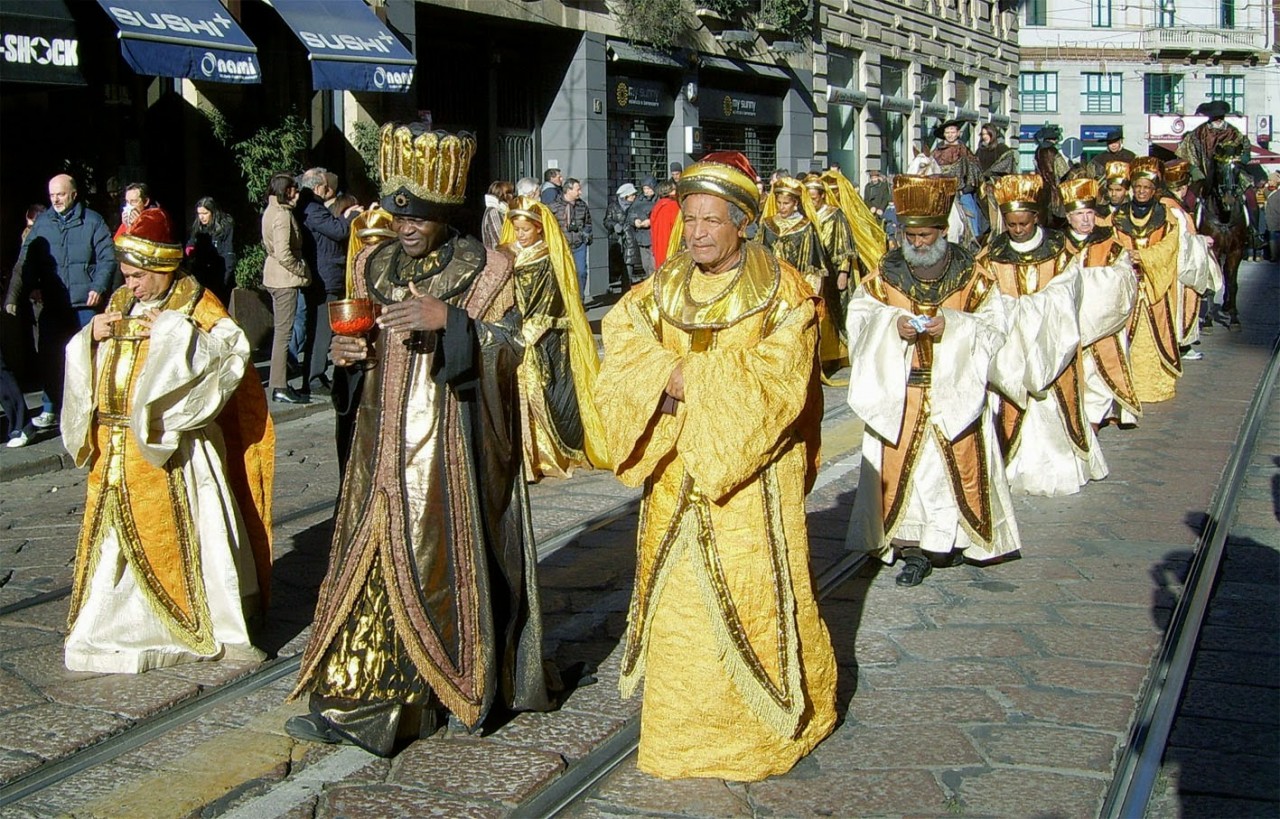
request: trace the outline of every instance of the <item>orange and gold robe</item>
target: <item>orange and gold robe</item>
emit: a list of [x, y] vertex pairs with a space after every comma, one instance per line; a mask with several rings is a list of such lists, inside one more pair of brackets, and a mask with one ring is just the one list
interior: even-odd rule
[[[635, 587], [630, 605], [621, 686], [627, 696], [645, 679], [638, 766], [661, 777], [709, 777], [751, 782], [788, 770], [832, 731], [835, 723], [836, 664], [829, 636], [818, 610], [810, 570], [804, 499], [816, 475], [822, 405], [816, 358], [816, 299], [797, 271], [754, 242], [746, 242], [740, 267], [711, 277], [699, 271], [687, 251], [670, 258], [650, 280], [624, 296], [603, 320], [605, 354], [595, 395], [620, 481], [645, 488], [639, 528]], [[683, 374], [684, 401], [665, 395], [669, 378], [678, 366]]]
[[[1083, 381], [1085, 412], [1090, 424], [1100, 424], [1108, 417], [1118, 417], [1123, 423], [1135, 423], [1141, 414], [1141, 403], [1136, 394], [1129, 354], [1129, 340], [1126, 327], [1085, 347], [1083, 359]], [[1088, 237], [1078, 238], [1069, 230], [1064, 233], [1064, 253], [1072, 257], [1081, 257], [1081, 264], [1090, 267], [1103, 267], [1115, 265], [1126, 251], [1115, 240], [1113, 232], [1107, 227], [1097, 227]]]
[[[1006, 305], [995, 282], [962, 247], [952, 244], [944, 274], [935, 282], [916, 279], [898, 247], [884, 256], [877, 274], [864, 281], [850, 298], [847, 328], [851, 354], [850, 405], [866, 425], [862, 450], [864, 459], [849, 530], [850, 549], [870, 552], [888, 563], [893, 561], [892, 540], [917, 542], [922, 550], [945, 554], [954, 549], [979, 562], [1018, 550], [1019, 538], [987, 390], [989, 366], [1006, 338]], [[943, 336], [909, 343], [898, 334], [897, 319], [921, 314], [945, 317]]]
[[[90, 324], [68, 345], [67, 394], [62, 426], [64, 442], [78, 464], [90, 466], [84, 522], [78, 546], [65, 655], [70, 669], [114, 673], [132, 673], [198, 659], [214, 659], [228, 652], [261, 657], [250, 644], [247, 622], [265, 606], [271, 573], [270, 515], [275, 435], [244, 335], [214, 296], [189, 277], [176, 279], [163, 300], [140, 304], [126, 287], [113, 294], [108, 310], [122, 312], [111, 337], [95, 343]], [[138, 317], [153, 309], [160, 311], [149, 332]]]

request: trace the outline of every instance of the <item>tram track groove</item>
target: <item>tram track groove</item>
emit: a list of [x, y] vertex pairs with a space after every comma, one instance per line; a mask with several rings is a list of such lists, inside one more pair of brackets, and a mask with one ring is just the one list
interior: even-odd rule
[[1099, 814], [1104, 819], [1139, 819], [1144, 816], [1154, 790], [1219, 572], [1235, 511], [1270, 398], [1280, 374], [1280, 336], [1274, 341], [1269, 363], [1258, 384], [1218, 489], [1209, 507], [1206, 524], [1197, 543], [1180, 598], [1173, 611], [1157, 661], [1140, 697], [1137, 715]]

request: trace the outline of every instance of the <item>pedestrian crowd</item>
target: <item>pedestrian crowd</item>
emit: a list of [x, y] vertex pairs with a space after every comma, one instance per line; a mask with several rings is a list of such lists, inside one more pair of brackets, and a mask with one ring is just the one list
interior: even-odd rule
[[342, 475], [330, 561], [294, 692], [309, 708], [284, 726], [297, 740], [353, 744], [382, 756], [437, 731], [480, 732], [513, 712], [554, 710], [568, 682], [545, 662], [527, 483], [602, 468], [644, 493], [620, 686], [627, 696], [644, 687], [638, 767], [652, 775], [753, 781], [788, 771], [836, 726], [836, 662], [811, 579], [805, 499], [817, 475], [824, 384], [841, 386], [866, 432], [846, 547], [901, 566], [895, 582], [907, 590], [950, 565], [996, 565], [1021, 553], [1013, 495], [1069, 496], [1109, 474], [1097, 431], [1135, 426], [1152, 405], [1170, 399], [1202, 333], [1215, 329], [1215, 293], [1227, 327], [1238, 327], [1235, 272], [1219, 253], [1243, 231], [1269, 230], [1274, 258], [1280, 216], [1275, 177], [1254, 221], [1197, 221], [1189, 192], [1219, 204], [1250, 171], [1214, 107], [1169, 163], [1125, 152], [1118, 133], [1095, 163], [1071, 168], [1046, 130], [1031, 173], [1019, 173], [997, 129], [984, 125], [976, 153], [964, 141], [965, 122], [940, 123], [935, 146], [892, 180], [873, 170], [860, 193], [836, 166], [798, 175], [776, 168], [765, 185], [744, 154], [726, 150], [616, 188], [601, 219], [619, 298], [602, 320], [603, 358], [587, 318], [587, 251], [596, 233], [581, 181], [554, 167], [536, 178], [492, 182], [478, 224], [461, 223], [475, 137], [390, 122], [380, 130], [379, 201], [367, 209], [340, 193], [336, 176], [322, 168], [273, 176], [262, 215], [263, 277], [274, 315], [267, 393], [253, 369], [249, 339], [226, 309], [236, 260], [233, 223], [212, 198], [199, 199], [185, 246], [144, 184], [129, 184], [115, 236], [62, 174], [49, 182], [50, 209], [33, 208], [4, 308], [15, 319], [35, 300], [45, 404], [27, 427], [21, 393], [0, 391], [18, 446], [32, 429], [60, 426], [64, 446], [90, 474], [65, 650], [68, 669], [129, 674], [194, 660], [260, 656], [252, 637], [270, 598], [274, 433], [267, 402], [301, 403], [321, 389], [333, 392]]

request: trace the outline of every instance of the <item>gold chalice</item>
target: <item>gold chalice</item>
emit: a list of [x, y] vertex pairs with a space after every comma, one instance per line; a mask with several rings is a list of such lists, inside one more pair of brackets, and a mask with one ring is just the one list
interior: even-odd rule
[[[380, 305], [371, 299], [365, 298], [349, 298], [328, 303], [329, 321], [334, 334], [354, 337], [368, 334], [375, 328], [377, 316], [380, 312]], [[374, 365], [374, 360], [371, 356], [356, 364], [361, 369], [368, 369]]]

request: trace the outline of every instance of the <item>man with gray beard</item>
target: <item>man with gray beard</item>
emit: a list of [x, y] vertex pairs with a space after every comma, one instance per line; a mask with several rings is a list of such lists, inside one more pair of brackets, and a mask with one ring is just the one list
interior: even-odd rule
[[900, 586], [916, 586], [937, 566], [953, 565], [962, 559], [979, 563], [994, 561], [1021, 548], [987, 394], [989, 366], [1006, 337], [1007, 304], [993, 279], [965, 249], [944, 239], [948, 217], [958, 184], [955, 178], [900, 175], [894, 179], [893, 200], [903, 232], [902, 246], [886, 253], [876, 273], [862, 282], [849, 301], [846, 320], [851, 372], [848, 403], [865, 424], [862, 467], [847, 539], [848, 548], [868, 552], [891, 564], [900, 555], [904, 565], [896, 580]]

